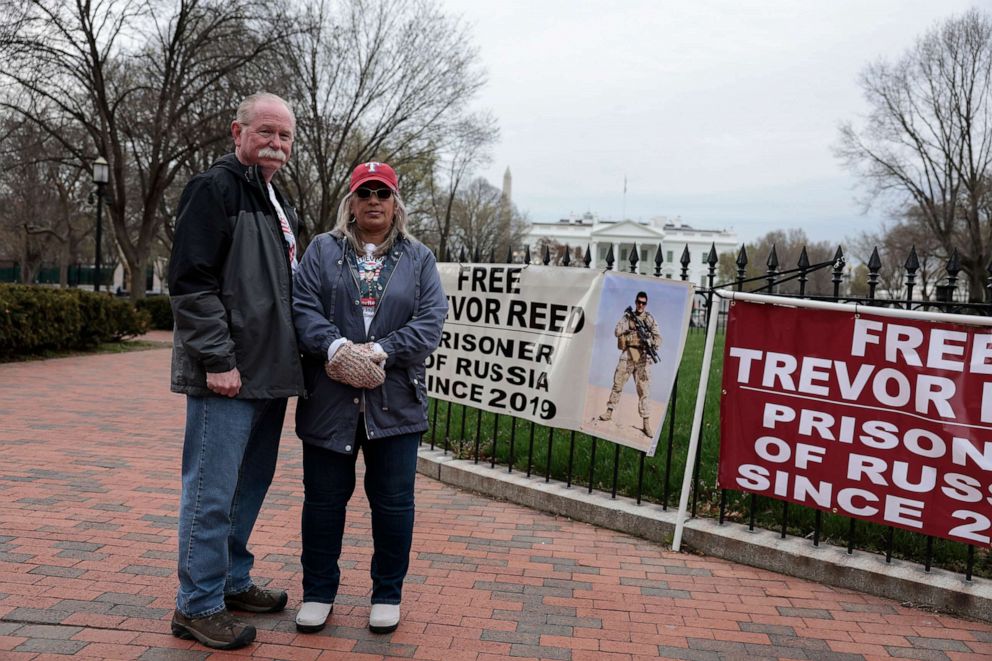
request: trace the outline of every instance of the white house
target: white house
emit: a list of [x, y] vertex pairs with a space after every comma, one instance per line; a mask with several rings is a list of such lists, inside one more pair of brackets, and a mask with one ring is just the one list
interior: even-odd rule
[[705, 286], [709, 267], [706, 260], [712, 245], [718, 254], [729, 252], [736, 256], [740, 246], [734, 231], [722, 230], [695, 229], [678, 219], [673, 220], [658, 216], [649, 220], [604, 220], [587, 213], [581, 216], [532, 223], [524, 239], [530, 247], [532, 260], [537, 263], [541, 258], [541, 240], [567, 246], [574, 256], [576, 247], [584, 255], [588, 246], [592, 260], [591, 268], [604, 268], [609, 250], [613, 249], [615, 270], [629, 271], [629, 257], [631, 249], [636, 249], [639, 258], [638, 273], [654, 275], [656, 271], [655, 258], [660, 245], [662, 259], [660, 269], [661, 277], [677, 279], [681, 276], [681, 259], [684, 250], [689, 250], [688, 279], [697, 285]]

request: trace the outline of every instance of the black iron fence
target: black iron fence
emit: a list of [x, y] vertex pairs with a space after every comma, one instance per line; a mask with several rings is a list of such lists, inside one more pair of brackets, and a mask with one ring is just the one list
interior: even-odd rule
[[[566, 486], [629, 496], [639, 504], [652, 503], [666, 510], [673, 505], [683, 475], [701, 363], [702, 346], [710, 309], [726, 318], [727, 300], [716, 297], [714, 291], [728, 289], [822, 300], [986, 316], [992, 314], [991, 302], [965, 302], [959, 286], [961, 269], [956, 253], [947, 261], [933, 300], [914, 298], [919, 263], [913, 249], [902, 267], [904, 297], [880, 298], [878, 283], [882, 262], [876, 249], [867, 264], [867, 290], [860, 296], [853, 295], [845, 283], [846, 258], [839, 247], [831, 260], [811, 263], [804, 248], [795, 267], [780, 270], [774, 247], [766, 262], [767, 272], [757, 277], [746, 277], [748, 257], [743, 247], [736, 258], [737, 276], [728, 282], [717, 282], [718, 254], [712, 245], [706, 260], [708, 287], [697, 289], [689, 341], [675, 381], [656, 456], [571, 430], [560, 430], [510, 416], [490, 413], [459, 403], [433, 400], [429, 411], [430, 429], [423, 442], [477, 463], [505, 466], [508, 473], [519, 471], [530, 477], [561, 480]], [[808, 538], [815, 547], [824, 542], [846, 547], [849, 554], [860, 551], [884, 554], [887, 563], [895, 557], [920, 563], [927, 572], [934, 566], [961, 572], [967, 582], [975, 576], [992, 577], [992, 561], [988, 550], [841, 516], [785, 502], [717, 488], [715, 475], [719, 448], [719, 395], [722, 351], [715, 351], [706, 409], [697, 448], [690, 508], [693, 516], [709, 516], [726, 525], [733, 522], [777, 531], [784, 538], [791, 535]], [[521, 262], [590, 269], [592, 261], [588, 248], [580, 263], [574, 263], [567, 245], [558, 257], [546, 248], [536, 261], [527, 248]], [[829, 273], [830, 291], [812, 293], [807, 286], [814, 273]], [[680, 258], [680, 279], [689, 280], [690, 253], [687, 245]], [[640, 272], [637, 250], [631, 250], [624, 265], [632, 273]], [[662, 277], [662, 252], [659, 244], [653, 265], [654, 277]], [[606, 271], [618, 267], [611, 247], [606, 259]], [[492, 252], [485, 261], [477, 251], [470, 261], [496, 263]], [[719, 319], [717, 342], [721, 345], [725, 320]], [[992, 302], [992, 270], [991, 266], [986, 299]], [[463, 249], [456, 261], [469, 262]], [[514, 263], [510, 253], [502, 263]]]
[[16, 262], [4, 261], [0, 261], [0, 283], [13, 283], [20, 282], [21, 274], [20, 265]]
[[[94, 283], [95, 267], [91, 265], [85, 265], [76, 263], [66, 266], [66, 284], [70, 287], [81, 287], [92, 288]], [[59, 285], [61, 277], [61, 269], [58, 265], [46, 264], [39, 268], [31, 284]], [[0, 261], [0, 283], [17, 283], [21, 281], [22, 266], [18, 262]], [[101, 287], [108, 288], [112, 286], [116, 264], [101, 265], [100, 272], [100, 281]], [[145, 286], [147, 291], [151, 291], [154, 286], [154, 270], [150, 265], [146, 269]]]
[[[66, 267], [67, 286], [72, 287], [84, 286], [92, 287], [94, 281], [95, 267], [91, 265], [71, 264]], [[47, 264], [38, 269], [31, 284], [60, 284], [60, 266]], [[17, 283], [21, 281], [22, 275], [22, 268], [19, 262], [0, 262], [0, 282], [11, 283]], [[100, 267], [101, 286], [109, 286], [113, 279], [114, 265]]]

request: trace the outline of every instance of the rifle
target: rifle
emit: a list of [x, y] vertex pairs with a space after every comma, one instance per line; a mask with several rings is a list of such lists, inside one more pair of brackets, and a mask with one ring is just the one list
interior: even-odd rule
[[635, 331], [641, 344], [640, 349], [646, 352], [652, 360], [653, 363], [659, 363], [659, 356], [652, 342], [651, 335], [646, 326], [645, 322], [637, 317], [632, 308], [628, 306], [623, 314], [635, 324]]

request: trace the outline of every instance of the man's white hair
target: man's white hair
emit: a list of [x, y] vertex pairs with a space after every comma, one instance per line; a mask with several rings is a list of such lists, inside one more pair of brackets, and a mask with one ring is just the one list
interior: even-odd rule
[[254, 108], [257, 103], [262, 100], [279, 102], [286, 108], [293, 120], [294, 127], [296, 123], [295, 116], [292, 109], [288, 103], [276, 94], [265, 92], [258, 92], [245, 98], [238, 107], [235, 120], [240, 124], [244, 126], [250, 125], [254, 112]]

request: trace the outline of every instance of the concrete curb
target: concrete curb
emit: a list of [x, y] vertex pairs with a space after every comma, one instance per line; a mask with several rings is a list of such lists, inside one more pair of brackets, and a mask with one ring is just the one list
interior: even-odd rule
[[[706, 555], [895, 600], [907, 605], [934, 609], [992, 622], [992, 583], [981, 579], [968, 583], [962, 575], [939, 569], [924, 572], [922, 565], [895, 560], [887, 564], [882, 556], [864, 552], [848, 555], [845, 549], [829, 545], [814, 546], [809, 541], [793, 537], [782, 539], [776, 533], [765, 530], [750, 531], [737, 524], [720, 525], [713, 519], [691, 519], [686, 525], [682, 546]], [[460, 488], [657, 542], [670, 548], [676, 520], [676, 510], [665, 511], [653, 504], [637, 505], [633, 499], [619, 497], [615, 499], [578, 487], [566, 488], [564, 483], [534, 477], [464, 460], [424, 447], [418, 456], [418, 472]]]

